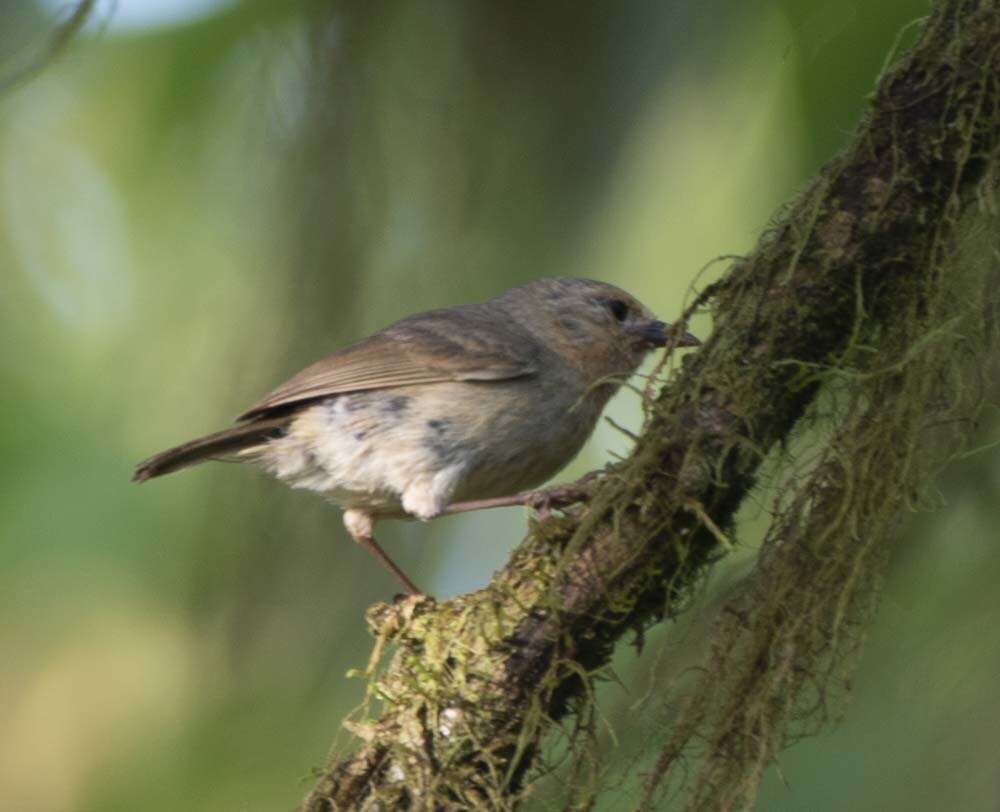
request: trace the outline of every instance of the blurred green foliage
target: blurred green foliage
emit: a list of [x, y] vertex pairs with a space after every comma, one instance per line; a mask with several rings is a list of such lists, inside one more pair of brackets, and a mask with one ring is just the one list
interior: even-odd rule
[[[14, 810], [266, 810], [292, 807], [325, 755], [339, 721], [361, 698], [361, 683], [343, 676], [368, 658], [362, 611], [395, 589], [387, 575], [344, 537], [337, 510], [245, 469], [215, 464], [137, 489], [128, 482], [131, 464], [151, 451], [220, 426], [279, 380], [324, 353], [413, 311], [484, 298], [530, 278], [564, 273], [620, 283], [668, 319], [679, 311], [697, 276], [701, 285], [720, 272], [712, 257], [748, 250], [774, 211], [848, 138], [896, 35], [927, 10], [918, 0], [709, 0], [703, 3], [271, 2], [255, 0], [168, 27], [121, 31], [101, 19], [44, 73], [0, 98], [0, 612], [0, 808]], [[943, 487], [948, 507], [906, 534], [841, 728], [790, 750], [765, 782], [761, 809], [995, 809], [998, 801], [1000, 610], [996, 540], [998, 466], [987, 452], [961, 463]], [[419, 524], [386, 524], [383, 540], [403, 567], [440, 597], [477, 587], [499, 566], [524, 527], [523, 513], [512, 510]], [[695, 661], [698, 625], [654, 632], [641, 659], [623, 648], [605, 701], [618, 744], [607, 749], [610, 769], [625, 777], [603, 808], [627, 807], [637, 753], [666, 721], [646, 711], [665, 670]], [[21, 0], [5, 5], [0, 22], [0, 71], [47, 36], [53, 8]], [[628, 439], [606, 424], [564, 477], [581, 473], [628, 449]], [[609, 411], [618, 423], [637, 429], [641, 417], [635, 395], [623, 392]], [[721, 583], [745, 566], [747, 551], [719, 569]]]

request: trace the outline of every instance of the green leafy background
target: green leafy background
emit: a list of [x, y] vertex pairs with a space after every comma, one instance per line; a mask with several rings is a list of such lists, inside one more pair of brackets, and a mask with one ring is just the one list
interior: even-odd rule
[[[848, 140], [892, 47], [905, 47], [928, 4], [914, 0], [709, 0], [699, 3], [219, 2], [160, 25], [129, 24], [124, 1], [118, 19], [101, 3], [89, 26], [54, 64], [0, 96], [0, 808], [14, 810], [267, 810], [292, 808], [325, 758], [341, 718], [361, 701], [363, 684], [344, 675], [368, 660], [363, 609], [395, 592], [392, 580], [344, 536], [337, 509], [248, 469], [214, 464], [138, 488], [128, 481], [132, 464], [152, 451], [222, 426], [267, 389], [318, 356], [414, 311], [480, 299], [537, 276], [573, 273], [623, 285], [669, 321], [693, 290], [723, 272], [713, 257], [747, 251], [779, 206]], [[841, 725], [788, 750], [764, 781], [761, 810], [995, 809], [1000, 803], [1000, 560], [995, 551], [1000, 472], [995, 451], [959, 460], [940, 484], [944, 508], [908, 521]], [[625, 809], [636, 796], [632, 759], [670, 723], [647, 704], [673, 670], [697, 662], [701, 626], [652, 633], [641, 658], [624, 646], [603, 693], [611, 731], [602, 745], [614, 779], [601, 808]], [[524, 531], [523, 511], [505, 510], [420, 524], [385, 523], [380, 535], [400, 564], [439, 598], [481, 586]], [[63, 7], [13, 0], [0, 11], [0, 81], [44, 46]], [[605, 423], [562, 478], [578, 475], [629, 449], [628, 438]], [[764, 518], [747, 510], [743, 549], [719, 568], [704, 601], [745, 569]], [[609, 408], [615, 421], [635, 431], [641, 423], [638, 400], [626, 391]], [[534, 807], [556, 807], [555, 792], [539, 792]]]

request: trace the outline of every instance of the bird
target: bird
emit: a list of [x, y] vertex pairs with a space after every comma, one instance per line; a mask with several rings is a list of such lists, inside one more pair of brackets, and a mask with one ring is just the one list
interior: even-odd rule
[[309, 365], [240, 414], [234, 427], [203, 436], [151, 456], [136, 466], [132, 480], [141, 482], [215, 459], [251, 462], [293, 487], [316, 491], [344, 509], [343, 520], [348, 534], [393, 574], [408, 594], [423, 594], [375, 540], [375, 520], [394, 518], [430, 520], [441, 515], [510, 504], [530, 504], [534, 489], [551, 478], [574, 458], [593, 431], [608, 400], [655, 347], [700, 345], [692, 334], [674, 331], [629, 293], [609, 283], [574, 277], [549, 277], [519, 285], [490, 300], [410, 315]]

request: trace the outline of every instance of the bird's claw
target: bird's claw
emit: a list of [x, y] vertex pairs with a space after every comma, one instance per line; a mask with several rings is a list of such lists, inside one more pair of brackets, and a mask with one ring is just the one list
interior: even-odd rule
[[537, 514], [540, 519], [546, 519], [552, 514], [553, 510], [569, 506], [586, 498], [589, 494], [589, 489], [581, 486], [585, 480], [575, 483], [557, 486], [551, 488], [530, 493], [524, 503]]

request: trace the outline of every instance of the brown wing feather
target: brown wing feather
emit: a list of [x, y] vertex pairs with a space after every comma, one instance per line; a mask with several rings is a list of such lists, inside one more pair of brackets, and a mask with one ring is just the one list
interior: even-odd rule
[[246, 420], [287, 405], [328, 396], [360, 391], [450, 381], [496, 381], [524, 376], [534, 373], [539, 348], [533, 336], [510, 326], [494, 324], [496, 317], [483, 311], [479, 304], [443, 311], [436, 311], [406, 319], [370, 337], [338, 351], [304, 369], [260, 400], [237, 419]]

